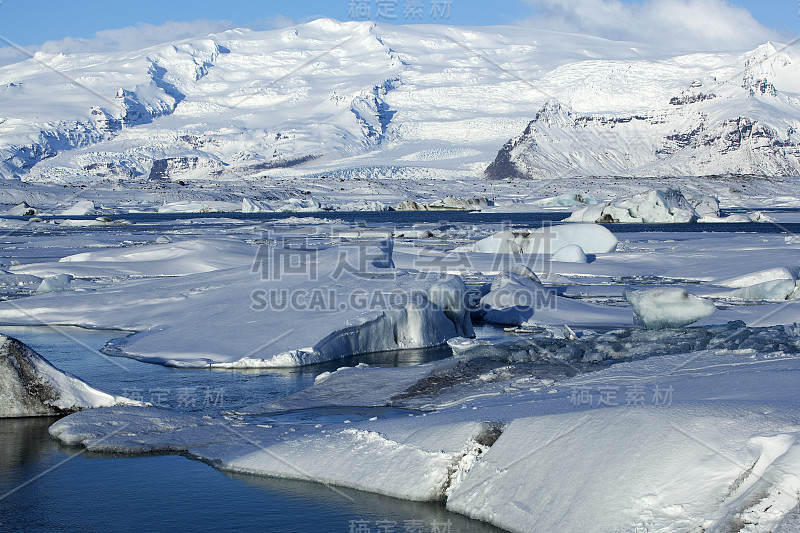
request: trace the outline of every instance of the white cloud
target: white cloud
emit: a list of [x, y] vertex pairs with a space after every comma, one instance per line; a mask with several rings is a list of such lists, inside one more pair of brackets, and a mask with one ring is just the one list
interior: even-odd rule
[[254, 29], [281, 29], [295, 25], [297, 22], [293, 19], [280, 14], [279, 14], [257, 21], [254, 26]]
[[674, 48], [706, 50], [745, 50], [769, 40], [780, 40], [786, 37], [758, 22], [747, 9], [733, 6], [725, 0], [646, 0], [642, 2], [627, 3], [619, 0], [525, 0], [536, 9], [534, 15], [523, 22], [528, 25], [554, 30], [594, 35], [610, 39], [656, 44]]
[[40, 45], [23, 47], [24, 53], [11, 46], [0, 48], [0, 66], [5, 65], [26, 59], [39, 50], [49, 53], [65, 53], [110, 52], [139, 49], [170, 41], [192, 38], [204, 37], [210, 34], [227, 30], [236, 27], [232, 22], [226, 21], [197, 20], [177, 22], [172, 21], [159, 25], [141, 23], [134, 26], [97, 32], [92, 38], [74, 38], [70, 37], [56, 41], [48, 41]]

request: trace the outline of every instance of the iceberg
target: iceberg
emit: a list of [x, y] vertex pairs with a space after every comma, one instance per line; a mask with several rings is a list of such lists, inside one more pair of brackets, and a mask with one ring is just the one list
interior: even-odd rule
[[451, 196], [446, 196], [445, 198], [426, 204], [410, 200], [406, 200], [401, 202], [395, 206], [395, 210], [402, 211], [460, 210], [480, 210], [483, 208], [493, 206], [495, 203], [487, 198], [463, 198]]
[[739, 288], [731, 292], [731, 297], [748, 300], [785, 300], [796, 290], [796, 282], [792, 279], [776, 279], [755, 284], [747, 287]]
[[700, 221], [707, 217], [715, 218], [720, 217], [720, 202], [715, 196], [699, 194], [697, 195], [686, 196], [687, 200], [700, 218]]
[[635, 195], [629, 198], [615, 202], [609, 202], [576, 210], [564, 221], [569, 222], [639, 223], [682, 223], [695, 222], [700, 218], [694, 207], [679, 191], [669, 188], [653, 190]]
[[590, 205], [594, 205], [599, 202], [593, 194], [572, 194], [566, 193], [555, 197], [542, 198], [533, 202], [533, 205], [540, 207], [570, 207]]
[[283, 202], [283, 204], [278, 207], [277, 212], [317, 212], [325, 210], [319, 201], [318, 201], [313, 198], [289, 198]]
[[76, 203], [72, 206], [61, 211], [57, 214], [65, 216], [89, 216], [99, 214], [94, 202], [90, 200], [84, 200]]
[[698, 195], [687, 198], [680, 191], [670, 188], [655, 189], [620, 200], [584, 207], [573, 212], [564, 222], [638, 223], [687, 223], [701, 221], [731, 221], [720, 218], [719, 202], [714, 196]]
[[588, 261], [587, 257], [582, 248], [576, 244], [572, 244], [561, 248], [554, 253], [551, 261], [577, 263], [587, 263]]
[[505, 230], [469, 245], [456, 248], [454, 252], [506, 253], [551, 254], [567, 246], [574, 245], [580, 246], [585, 253], [598, 254], [615, 252], [619, 240], [606, 228], [598, 224], [576, 224], [572, 225], [560, 225], [536, 229]]
[[2, 215], [9, 216], [34, 216], [37, 214], [37, 210], [32, 207], [26, 202], [21, 202], [21, 203], [5, 211]]
[[241, 204], [237, 204], [232, 202], [206, 200], [208, 201], [180, 201], [168, 203], [158, 207], [157, 211], [160, 213], [211, 213], [232, 212], [241, 210]]
[[270, 206], [263, 202], [255, 200], [252, 200], [246, 197], [242, 198], [242, 205], [241, 209], [242, 213], [253, 213], [270, 212], [275, 211]]
[[377, 200], [372, 200], [362, 199], [358, 201], [340, 204], [339, 210], [346, 211], [387, 211], [391, 209], [389, 206], [382, 202]]
[[583, 207], [575, 210], [564, 222], [583, 223], [591, 222], [606, 223], [635, 223], [658, 224], [685, 223], [741, 223], [770, 221], [769, 217], [756, 213], [750, 216], [736, 214], [721, 216], [719, 201], [716, 197], [708, 195], [692, 195], [686, 196], [678, 190], [670, 188], [661, 188], [634, 195], [630, 197]]
[[[61, 442], [97, 452], [183, 454], [225, 471], [313, 481], [415, 500], [444, 502], [448, 509], [514, 531], [624, 531], [642, 528], [653, 531], [722, 530], [744, 518], [770, 532], [797, 506], [800, 477], [796, 395], [786, 393], [794, 390], [800, 340], [797, 327], [747, 328], [741, 322], [726, 325], [657, 332], [630, 328], [601, 335], [586, 333], [577, 338], [522, 336], [498, 346], [456, 338], [451, 344], [464, 347], [463, 357], [403, 368], [349, 367], [319, 377], [313, 386], [288, 397], [218, 415], [138, 407], [113, 407], [75, 413], [52, 424], [50, 434]], [[542, 375], [542, 369], [562, 369]]]
[[77, 378], [63, 372], [53, 366], [43, 357], [21, 342], [13, 338], [0, 335], [0, 418], [14, 417], [59, 415], [83, 409], [121, 405], [140, 405], [140, 403], [121, 397], [113, 396], [97, 390]]
[[[454, 479], [465, 472], [458, 464], [467, 456], [475, 457], [488, 448], [483, 443], [493, 431], [491, 424], [475, 421], [434, 425], [425, 423], [414, 417], [369, 423], [369, 428], [337, 425], [318, 428], [293, 426], [289, 440], [285, 428], [235, 424], [222, 420], [152, 408], [126, 407], [76, 413], [51, 425], [50, 434], [65, 444], [85, 446], [89, 451], [125, 453], [182, 452], [213, 465], [223, 471], [311, 481], [368, 491], [413, 501], [443, 501]], [[125, 427], [125, 434], [118, 434], [119, 427]]]
[[718, 286], [730, 288], [743, 288], [774, 280], [795, 280], [793, 274], [786, 267], [775, 267], [734, 277], [718, 280], [714, 282]]
[[517, 264], [508, 270], [509, 273], [518, 275], [522, 277], [527, 278], [535, 282], [540, 284], [542, 283], [539, 277], [529, 266], [522, 264]]
[[114, 248], [82, 252], [63, 257], [54, 262], [28, 264], [12, 267], [12, 271], [18, 274], [30, 274], [42, 277], [61, 275], [68, 275], [80, 278], [116, 278], [130, 276], [179, 276], [251, 265], [254, 257], [253, 247], [236, 239], [226, 238], [187, 240], [172, 242], [168, 238], [161, 236], [153, 244], [142, 246]]
[[[782, 328], [755, 328], [732, 325], [708, 333], [703, 327], [672, 332], [620, 331], [603, 343], [600, 336], [587, 340], [614, 350], [627, 339], [658, 355], [598, 368], [593, 372], [539, 379], [531, 375], [532, 364], [482, 357], [443, 361], [409, 368], [344, 368], [318, 380], [312, 387], [287, 398], [220, 417], [141, 407], [113, 407], [75, 413], [52, 424], [50, 434], [65, 444], [84, 446], [88, 451], [126, 453], [180, 453], [224, 471], [305, 480], [374, 492], [412, 500], [445, 502], [448, 509], [514, 531], [625, 531], [639, 526], [650, 530], [719, 529], [745, 516], [769, 532], [797, 505], [800, 480], [796, 402], [785, 394], [797, 365], [795, 357], [730, 353], [741, 340], [728, 337], [721, 346], [716, 343], [723, 331], [749, 333], [767, 344], [790, 339], [797, 354], [797, 334]], [[403, 411], [396, 416], [309, 424], [297, 422], [329, 406], [380, 406]], [[585, 405], [574, 401], [580, 389], [594, 394]], [[671, 337], [683, 344], [686, 335], [694, 337], [687, 347], [670, 344]], [[671, 376], [668, 383], [645, 381], [659, 376]], [[598, 391], [606, 391], [605, 403], [598, 403]]]
[[70, 284], [74, 279], [72, 275], [66, 274], [58, 274], [56, 275], [44, 278], [39, 285], [36, 290], [37, 293], [42, 293], [62, 291], [66, 291], [70, 290]]
[[[797, 503], [796, 497], [782, 498], [782, 491], [796, 491], [800, 483], [797, 472], [800, 450], [789, 409], [769, 408], [769, 416], [761, 409], [722, 404], [713, 406], [620, 407], [513, 420], [449, 496], [446, 508], [515, 532], [562, 531], [662, 531], [723, 530], [742, 516], [751, 516], [766, 532]], [[780, 508], [767, 514], [773, 505]]]
[[712, 315], [716, 310], [714, 303], [709, 300], [698, 297], [679, 287], [666, 287], [641, 290], [624, 290], [623, 295], [633, 308], [634, 322], [649, 329], [665, 329], [682, 327]]

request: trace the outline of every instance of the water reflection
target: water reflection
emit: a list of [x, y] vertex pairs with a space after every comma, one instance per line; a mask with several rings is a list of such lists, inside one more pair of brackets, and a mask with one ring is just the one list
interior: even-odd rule
[[[431, 531], [434, 524], [450, 524], [450, 531], [484, 533], [504, 531], [492, 526], [446, 510], [444, 503], [438, 502], [413, 502], [342, 487], [327, 487], [300, 481], [269, 478], [244, 474], [224, 473], [229, 477], [259, 488], [282, 497], [315, 502], [315, 506], [329, 507], [337, 509], [337, 515], [344, 515], [345, 521], [327, 524], [326, 530], [346, 532], [350, 530], [350, 521], [361, 521], [372, 524], [372, 531], [383, 531], [374, 525], [379, 521], [396, 522], [396, 531], [404, 531], [405, 524], [414, 521], [420, 526], [419, 531]], [[301, 523], [297, 523], [297, 518], [291, 517], [284, 526], [306, 526], [306, 531], [319, 531], [320, 525], [330, 519], [323, 514], [310, 514], [300, 517]]]
[[343, 488], [332, 489], [320, 484], [236, 474], [223, 474], [205, 464], [177, 456], [126, 456], [82, 453], [81, 449], [61, 446], [49, 437], [47, 429], [55, 418], [0, 419], [0, 529], [4, 531], [186, 531], [196, 530], [219, 531], [348, 532], [352, 520], [370, 524], [374, 532], [379, 521], [395, 522], [400, 532], [406, 523], [417, 523], [421, 531], [430, 532], [434, 524], [450, 524], [450, 532], [497, 532], [496, 528], [446, 511], [443, 504], [411, 502]]
[[93, 350], [103, 347], [109, 339], [120, 335], [120, 331], [92, 330], [73, 327], [13, 326], [0, 326], [0, 332], [17, 338], [44, 356], [57, 367], [73, 374], [95, 387], [106, 392], [152, 403], [157, 406], [188, 411], [201, 411], [216, 412], [233, 410], [257, 403], [273, 401], [295, 393], [312, 385], [320, 373], [363, 363], [376, 367], [390, 367], [416, 365], [449, 357], [453, 354], [448, 346], [425, 349], [405, 350], [366, 354], [305, 367], [249, 369], [195, 369], [171, 368], [124, 358], [102, 356]]
[[41, 461], [43, 456], [55, 453], [52, 443], [47, 431], [50, 425], [56, 421], [58, 417], [28, 417], [24, 418], [10, 418], [0, 419], [0, 473], [0, 479], [6, 479], [12, 469], [24, 467], [30, 463], [36, 463]]

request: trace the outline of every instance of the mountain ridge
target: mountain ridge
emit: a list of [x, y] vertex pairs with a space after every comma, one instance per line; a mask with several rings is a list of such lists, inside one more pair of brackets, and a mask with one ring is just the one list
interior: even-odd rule
[[321, 19], [291, 28], [271, 31], [234, 30], [128, 52], [46, 55], [0, 68], [0, 176], [24, 181], [71, 184], [107, 180], [181, 179], [248, 180], [270, 176], [331, 174], [400, 177], [424, 171], [443, 176], [529, 177], [710, 175], [719, 174], [800, 175], [797, 131], [800, 126], [800, 58], [768, 42], [748, 52], [675, 53], [652, 46], [514, 27], [395, 26]]

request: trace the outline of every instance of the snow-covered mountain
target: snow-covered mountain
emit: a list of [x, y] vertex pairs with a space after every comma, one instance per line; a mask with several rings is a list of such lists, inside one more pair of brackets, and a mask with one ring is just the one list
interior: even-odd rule
[[[742, 71], [728, 78], [720, 78], [714, 69], [693, 80], [679, 93], [661, 92], [661, 102], [646, 103], [636, 112], [621, 112], [617, 109], [601, 112], [587, 113], [565, 108], [560, 102], [552, 101], [543, 106], [521, 135], [509, 140], [486, 171], [489, 178], [584, 176], [679, 176], [737, 174], [750, 174], [762, 176], [800, 176], [800, 101], [795, 96], [800, 84], [800, 65], [784, 52], [777, 51], [772, 44], [765, 44], [744, 56]], [[652, 65], [653, 74], [664, 73], [657, 65]], [[584, 81], [587, 92], [592, 84]]]
[[601, 175], [700, 175], [730, 173], [799, 175], [800, 58], [770, 43], [748, 52], [680, 55], [656, 47], [518, 27], [396, 26], [322, 19], [292, 28], [262, 32], [235, 30], [124, 53], [37, 54], [35, 58], [0, 68], [0, 176], [49, 183], [78, 183], [101, 180], [192, 179], [237, 180], [279, 176], [398, 177], [415, 176], [478, 177], [487, 169], [489, 177]]

